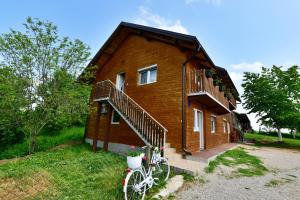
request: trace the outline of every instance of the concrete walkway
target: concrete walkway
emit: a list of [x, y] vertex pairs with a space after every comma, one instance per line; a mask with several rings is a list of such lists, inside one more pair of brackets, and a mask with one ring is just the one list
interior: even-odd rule
[[188, 160], [198, 161], [207, 163], [212, 160], [217, 156], [225, 152], [226, 151], [237, 147], [238, 144], [236, 143], [226, 143], [228, 144], [223, 144], [211, 149], [201, 151], [194, 153], [193, 154], [193, 155], [187, 157]]
[[176, 153], [175, 149], [171, 148], [168, 145], [165, 151], [165, 156], [168, 158], [170, 166], [177, 171], [183, 171], [190, 174], [197, 175], [195, 176], [200, 175], [204, 173], [204, 169], [207, 165], [209, 161], [214, 159], [217, 156], [226, 151], [230, 149], [235, 148], [238, 146], [236, 143], [227, 143], [229, 144], [224, 144], [212, 149], [202, 151], [194, 153], [193, 155], [189, 156], [188, 155], [186, 159], [183, 159], [181, 154], [177, 153]]

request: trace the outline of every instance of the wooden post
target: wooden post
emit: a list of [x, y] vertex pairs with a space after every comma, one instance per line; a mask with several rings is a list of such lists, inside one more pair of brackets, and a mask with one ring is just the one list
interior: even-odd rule
[[108, 150], [108, 146], [110, 133], [111, 124], [112, 112], [113, 109], [112, 106], [109, 106], [108, 115], [108, 126], [106, 132], [105, 131], [104, 143], [103, 147], [104, 151], [107, 151]]
[[94, 132], [93, 141], [93, 151], [96, 152], [97, 150], [97, 143], [99, 132], [100, 122], [100, 118], [101, 114], [100, 111], [101, 107], [101, 103], [100, 102], [97, 104], [96, 119], [96, 123]]
[[151, 147], [147, 145], [146, 152], [145, 150], [146, 158], [146, 167], [148, 168], [150, 164], [151, 160]]

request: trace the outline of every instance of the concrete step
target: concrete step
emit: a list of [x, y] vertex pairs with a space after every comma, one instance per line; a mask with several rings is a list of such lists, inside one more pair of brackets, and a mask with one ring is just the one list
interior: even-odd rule
[[172, 148], [165, 148], [164, 151], [165, 154], [176, 154], [176, 149]]
[[164, 148], [171, 148], [170, 143], [165, 143]]

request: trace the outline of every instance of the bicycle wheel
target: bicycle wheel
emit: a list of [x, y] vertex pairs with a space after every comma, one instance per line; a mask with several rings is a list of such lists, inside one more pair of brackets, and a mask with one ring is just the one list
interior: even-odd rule
[[158, 162], [156, 162], [154, 170], [152, 171], [152, 175], [154, 179], [155, 184], [159, 184], [164, 182], [167, 181], [168, 178], [170, 173], [170, 166], [167, 159], [162, 157], [161, 157]]
[[129, 172], [127, 176], [126, 177], [124, 186], [125, 200], [143, 200], [145, 195], [146, 189], [145, 185], [143, 186], [139, 185], [145, 178], [145, 177], [144, 173], [140, 170], [134, 170], [130, 172]]

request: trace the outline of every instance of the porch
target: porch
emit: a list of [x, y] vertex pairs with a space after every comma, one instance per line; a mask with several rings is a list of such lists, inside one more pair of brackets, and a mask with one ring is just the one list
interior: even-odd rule
[[193, 152], [191, 156], [187, 156], [188, 161], [189, 160], [198, 161], [206, 163], [208, 163], [216, 157], [221, 154], [228, 150], [235, 148], [238, 144], [236, 143], [225, 143], [227, 144], [223, 144], [211, 149], [200, 151], [194, 153]]
[[205, 168], [210, 161], [214, 159], [219, 155], [225, 152], [226, 151], [237, 147], [239, 145], [236, 143], [228, 143], [220, 145], [214, 148], [197, 152], [194, 153], [190, 156], [186, 156], [186, 159], [183, 158], [181, 154], [176, 153], [175, 149], [171, 148], [170, 147], [168, 143], [166, 143], [165, 152], [165, 157], [167, 157], [169, 161], [170, 166], [174, 169], [178, 171], [181, 171], [195, 175], [199, 175], [199, 174], [203, 173]]

